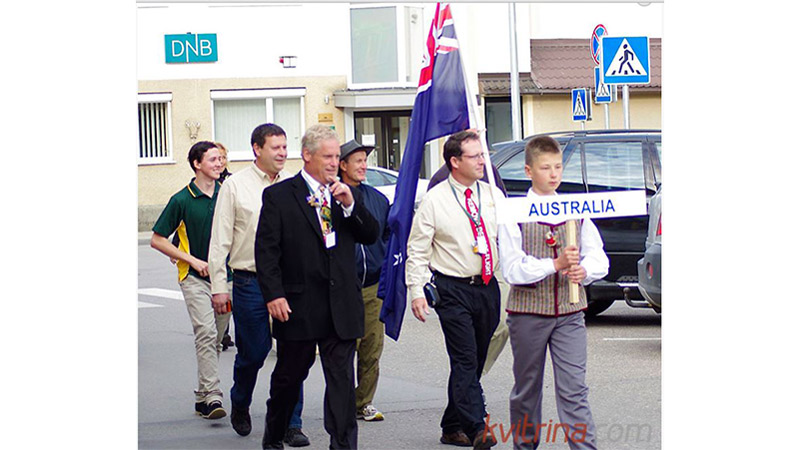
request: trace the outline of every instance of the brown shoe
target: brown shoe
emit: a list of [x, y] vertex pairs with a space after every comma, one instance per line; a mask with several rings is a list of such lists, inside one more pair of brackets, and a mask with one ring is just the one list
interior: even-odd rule
[[444, 444], [466, 447], [474, 446], [468, 437], [461, 429], [457, 431], [452, 433], [443, 433], [439, 441]]
[[475, 437], [473, 444], [473, 449], [477, 450], [488, 449], [492, 447], [498, 443], [492, 433], [486, 433], [485, 437], [482, 429]]

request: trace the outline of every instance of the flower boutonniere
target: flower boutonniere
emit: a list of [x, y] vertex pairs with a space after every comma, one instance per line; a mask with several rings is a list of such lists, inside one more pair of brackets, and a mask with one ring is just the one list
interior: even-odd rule
[[555, 234], [551, 232], [548, 231], [545, 236], [545, 241], [548, 246], [552, 248], [553, 247], [557, 247], [557, 243]]
[[320, 207], [321, 205], [318, 200], [314, 195], [310, 195], [306, 197], [306, 199], [309, 205], [314, 208]]

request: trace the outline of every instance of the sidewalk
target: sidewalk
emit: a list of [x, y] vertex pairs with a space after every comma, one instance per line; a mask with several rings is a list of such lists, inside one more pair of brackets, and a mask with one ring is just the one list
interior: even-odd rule
[[150, 242], [152, 237], [153, 232], [151, 231], [147, 231], [145, 232], [139, 232], [138, 235], [138, 245], [149, 245]]

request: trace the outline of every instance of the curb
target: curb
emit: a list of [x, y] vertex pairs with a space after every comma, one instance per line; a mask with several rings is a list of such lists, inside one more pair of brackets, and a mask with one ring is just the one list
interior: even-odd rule
[[138, 235], [138, 245], [149, 245], [150, 242], [152, 237], [153, 232], [152, 231], [148, 231], [146, 232], [139, 232]]

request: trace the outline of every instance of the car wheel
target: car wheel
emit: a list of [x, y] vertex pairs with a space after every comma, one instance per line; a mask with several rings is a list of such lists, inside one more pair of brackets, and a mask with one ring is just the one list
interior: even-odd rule
[[612, 306], [615, 300], [589, 300], [587, 306], [585, 313], [586, 317], [593, 317], [603, 312]]

